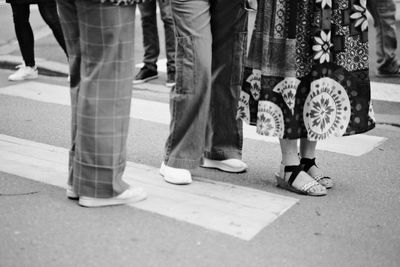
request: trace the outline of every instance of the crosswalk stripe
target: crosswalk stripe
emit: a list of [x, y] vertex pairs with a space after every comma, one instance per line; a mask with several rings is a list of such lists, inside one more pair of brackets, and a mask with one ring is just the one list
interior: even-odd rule
[[393, 102], [400, 102], [400, 84], [379, 83], [375, 82], [371, 82], [371, 98], [374, 100], [386, 101]]
[[[189, 186], [177, 186], [169, 184], [163, 181], [156, 168], [131, 162], [129, 161], [123, 178], [130, 184], [144, 187], [149, 194], [148, 200], [132, 205], [132, 206], [196, 225], [245, 240], [250, 240], [265, 227], [276, 219], [296, 203], [298, 199], [283, 196], [249, 188], [207, 180], [200, 177], [194, 177], [194, 183]], [[0, 171], [16, 175], [33, 180], [65, 188], [67, 176], [68, 153], [67, 149], [4, 135], [0, 135]]]
[[[38, 101], [63, 105], [70, 105], [69, 87], [36, 82], [27, 82], [6, 87], [0, 88], [0, 94], [12, 96], [16, 96]], [[387, 138], [363, 134], [355, 135], [337, 138], [332, 138], [318, 142], [317, 149], [327, 151], [339, 153], [354, 156], [360, 156], [369, 152], [387, 140]], [[169, 105], [164, 103], [139, 99], [132, 99], [131, 118], [139, 119], [164, 124], [169, 124], [170, 120]], [[256, 134], [254, 127], [244, 124], [243, 130], [245, 138], [273, 143], [277, 143], [279, 139], [272, 137], [267, 137]]]

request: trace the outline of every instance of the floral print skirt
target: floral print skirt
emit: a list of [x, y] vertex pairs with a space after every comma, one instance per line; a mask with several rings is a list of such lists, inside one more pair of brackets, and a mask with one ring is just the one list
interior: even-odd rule
[[371, 101], [368, 59], [368, 24], [366, 16], [366, 0], [261, 0], [259, 4], [255, 25], [251, 40], [248, 58], [246, 64], [238, 111], [238, 117], [250, 124], [256, 125], [258, 134], [288, 139], [306, 138], [312, 141], [324, 140], [332, 136], [340, 136], [361, 133], [372, 129], [375, 125]]

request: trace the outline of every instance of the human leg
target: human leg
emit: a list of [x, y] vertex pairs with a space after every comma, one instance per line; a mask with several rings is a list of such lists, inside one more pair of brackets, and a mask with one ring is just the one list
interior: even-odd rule
[[51, 0], [52, 1], [44, 2], [46, 3], [40, 2], [38, 5], [39, 11], [42, 17], [48, 26], [49, 26], [52, 31], [55, 38], [67, 56], [68, 57], [65, 41], [58, 14], [57, 10], [57, 6], [55, 1]]
[[305, 138], [300, 139], [300, 163], [304, 166], [303, 170], [309, 174], [312, 177], [319, 183], [328, 189], [333, 187], [334, 184], [332, 179], [329, 177], [324, 175], [322, 171], [318, 167], [315, 162], [316, 156], [315, 154], [317, 142], [308, 140]]
[[13, 16], [15, 31], [18, 42], [22, 56], [26, 66], [35, 67], [34, 52], [34, 38], [32, 29], [30, 25], [29, 20], [30, 13], [29, 4], [11, 4]]
[[[73, 105], [73, 117], [76, 121], [73, 143], [71, 171], [74, 190], [80, 198], [81, 206], [98, 206], [123, 204], [130, 200], [137, 201], [137, 197], [145, 197], [142, 193], [134, 191], [121, 179], [126, 163], [126, 140], [128, 132], [131, 95], [131, 84], [133, 65], [134, 23], [134, 8], [100, 4], [81, 0], [62, 0], [63, 4], [59, 6], [61, 16], [67, 39], [67, 45], [70, 46], [70, 33], [79, 32], [73, 37], [79, 37], [79, 43], [77, 47], [69, 47], [68, 51], [72, 52], [76, 49], [75, 53], [70, 53], [73, 57], [77, 56], [81, 58], [70, 62], [71, 69], [74, 65], [77, 69], [71, 73], [71, 87], [76, 84], [76, 94], [71, 94]], [[80, 79], [76, 79], [78, 66], [73, 63], [80, 60]], [[67, 16], [75, 14], [75, 19]], [[107, 200], [96, 201], [96, 199], [109, 199]]]
[[29, 17], [30, 13], [29, 4], [11, 4], [13, 16], [14, 26], [16, 35], [22, 56], [24, 61], [24, 65], [18, 67], [19, 69], [7, 78], [11, 81], [18, 81], [28, 79], [34, 79], [38, 77], [38, 72], [35, 65], [34, 52], [34, 38], [32, 29], [29, 22]]
[[167, 83], [174, 83], [166, 86], [171, 86], [175, 84], [175, 46], [175, 38], [174, 25], [172, 16], [171, 11], [170, 1], [157, 0], [160, 8], [161, 18], [163, 22], [164, 27], [165, 39], [165, 44], [167, 60], [167, 75], [171, 77], [167, 77]]
[[141, 15], [141, 21], [143, 41], [144, 52], [143, 61], [144, 65], [138, 73], [137, 73], [133, 82], [135, 84], [143, 83], [149, 81], [158, 77], [157, 66], [157, 62], [160, 51], [159, 46], [159, 39], [157, 25], [156, 1], [151, 1], [149, 2], [139, 3], [138, 5]]
[[171, 7], [177, 34], [176, 79], [176, 85], [171, 93], [170, 100], [171, 119], [170, 130], [170, 134], [167, 140], [165, 150], [165, 164], [170, 167], [188, 169], [192, 169], [199, 166], [203, 157], [204, 147], [204, 139], [206, 128], [206, 123], [209, 110], [211, 82], [211, 45], [212, 41], [210, 23], [210, 6], [208, 0], [197, 0], [193, 1], [171, 0]]
[[400, 64], [396, 56], [397, 43], [396, 34], [396, 27], [395, 25], [396, 21], [395, 17], [396, 13], [396, 6], [393, 0], [382, 0], [378, 1], [374, 0], [371, 0], [371, 8], [377, 9], [370, 12], [373, 16], [376, 29], [376, 49], [378, 69], [378, 74], [393, 74], [400, 73]]
[[77, 7], [74, 0], [57, 0], [57, 3], [59, 12], [60, 25], [62, 26], [63, 34], [68, 52], [69, 58], [70, 87], [71, 109], [71, 146], [69, 152], [69, 166], [68, 168], [69, 172], [67, 186], [68, 184], [67, 195], [70, 199], [79, 197], [73, 188], [74, 181], [73, 183], [74, 171], [73, 165], [75, 153], [77, 130], [77, 111], [78, 93], [81, 79], [80, 75], [81, 63], [80, 34]]
[[244, 8], [243, 1], [237, 0], [223, 0], [221, 1], [211, 1], [211, 24], [213, 40], [212, 51], [212, 83], [210, 111], [207, 126], [205, 158], [213, 160], [241, 159], [243, 137], [242, 136], [242, 121], [236, 119], [238, 100], [241, 88], [243, 73], [243, 65], [246, 52], [247, 40], [247, 12]]
[[319, 196], [326, 195], [326, 188], [321, 185], [314, 180], [310, 175], [303, 171], [303, 167], [300, 163], [300, 160], [298, 156], [298, 139], [279, 139], [282, 157], [279, 173], [275, 175], [279, 186], [286, 189], [297, 193], [306, 194], [312, 196]]

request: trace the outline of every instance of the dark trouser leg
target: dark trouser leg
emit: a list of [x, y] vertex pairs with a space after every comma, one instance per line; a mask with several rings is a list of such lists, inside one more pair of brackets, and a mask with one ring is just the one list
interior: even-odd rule
[[165, 38], [165, 42], [167, 62], [167, 72], [170, 73], [174, 73], [175, 71], [175, 38], [174, 25], [171, 10], [170, 1], [166, 1], [160, 0], [158, 2], [159, 4], [161, 16], [164, 26]]
[[[72, 173], [74, 190], [81, 196], [101, 198], [108, 198], [120, 194], [128, 188], [127, 184], [122, 181], [122, 175], [124, 171], [126, 162], [126, 142], [128, 133], [131, 96], [131, 82], [133, 78], [133, 61], [134, 27], [135, 7], [119, 7], [111, 5], [105, 5], [84, 0], [59, 0], [59, 8], [63, 27], [67, 41], [68, 50], [71, 56], [70, 66], [71, 70], [71, 95], [73, 111], [72, 126], [75, 130], [73, 134], [73, 149], [71, 173]], [[79, 37], [79, 42], [72, 44], [72, 39]], [[75, 64], [80, 61], [81, 65]], [[98, 27], [102, 24], [104, 28]]]
[[378, 70], [386, 71], [391, 72], [395, 71], [399, 68], [399, 64], [396, 58], [396, 52], [397, 46], [395, 21], [396, 8], [395, 4], [393, 0], [371, 0], [370, 6], [376, 8], [376, 10], [371, 12], [373, 16], [377, 32], [376, 37], [376, 52], [378, 57], [377, 61], [378, 65]]
[[57, 41], [61, 47], [64, 51], [66, 55], [68, 55], [67, 53], [66, 46], [63, 34], [58, 15], [57, 10], [57, 6], [55, 1], [49, 1], [45, 3], [39, 3], [38, 5], [40, 14], [44, 20], [51, 29]]
[[212, 78], [211, 100], [209, 117], [207, 128], [205, 157], [216, 160], [222, 160], [232, 158], [241, 158], [242, 146], [243, 139], [242, 134], [242, 121], [236, 119], [238, 102], [242, 83], [243, 71], [243, 66], [247, 44], [247, 11], [245, 11], [242, 0], [220, 0], [218, 1], [211, 1], [211, 24], [213, 40], [212, 53]]
[[177, 38], [176, 63], [176, 85], [170, 96], [171, 121], [170, 126], [170, 134], [166, 142], [165, 155], [165, 161], [166, 165], [177, 168], [193, 169], [199, 166], [203, 157], [204, 147], [204, 140], [209, 111], [211, 83], [211, 48], [212, 40], [210, 22], [210, 4], [208, 0], [194, 0], [190, 1], [176, 0], [172, 0], [171, 4]]
[[34, 51], [34, 38], [32, 29], [29, 22], [29, 17], [30, 13], [29, 4], [11, 4], [13, 16], [15, 31], [18, 42], [22, 56], [26, 66], [30, 66], [31, 67], [35, 66]]
[[142, 29], [143, 35], [144, 57], [143, 61], [146, 67], [152, 70], [156, 71], [157, 67], [156, 63], [160, 52], [159, 43], [159, 39], [157, 25], [156, 1], [147, 2], [138, 4], [141, 15]]

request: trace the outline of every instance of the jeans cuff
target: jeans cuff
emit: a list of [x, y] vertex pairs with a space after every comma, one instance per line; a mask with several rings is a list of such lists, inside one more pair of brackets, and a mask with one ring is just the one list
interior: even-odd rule
[[222, 160], [233, 159], [237, 159], [241, 160], [242, 158], [242, 151], [240, 150], [230, 150], [228, 151], [205, 151], [204, 153], [204, 157], [208, 159], [215, 160]]
[[176, 168], [189, 169], [194, 169], [198, 167], [199, 167], [202, 162], [202, 159], [193, 160], [189, 159], [184, 159], [169, 157], [169, 158], [164, 160], [165, 164], [166, 165], [170, 167]]

